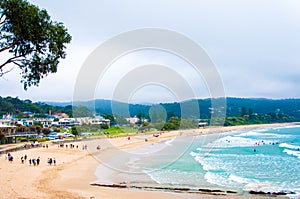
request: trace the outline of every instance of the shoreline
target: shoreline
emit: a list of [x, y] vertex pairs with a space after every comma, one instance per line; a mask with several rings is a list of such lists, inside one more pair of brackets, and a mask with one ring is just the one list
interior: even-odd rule
[[[278, 124], [252, 125], [227, 127], [209, 128], [179, 131], [165, 132], [158, 137], [150, 137], [153, 135], [146, 135], [149, 137], [148, 142], [144, 141], [144, 135], [132, 136], [130, 140], [125, 137], [113, 138], [106, 140], [109, 146], [105, 146], [99, 151], [94, 150], [95, 148], [86, 150], [82, 150], [81, 145], [85, 143], [74, 142], [74, 145], [80, 145], [78, 149], [62, 148], [58, 148], [56, 144], [49, 144], [49, 149], [41, 148], [35, 148], [13, 152], [14, 160], [12, 164], [5, 160], [3, 155], [0, 156], [0, 169], [1, 175], [0, 182], [2, 186], [0, 193], [0, 198], [58, 198], [142, 198], [175, 198], [208, 198], [216, 198], [216, 193], [209, 191], [202, 190], [202, 193], [188, 193], [178, 190], [173, 190], [155, 189], [139, 187], [128, 187], [118, 188], [93, 186], [90, 184], [97, 180], [95, 174], [96, 168], [100, 165], [99, 160], [95, 159], [94, 153], [104, 154], [100, 161], [102, 163], [110, 159], [115, 149], [127, 151], [132, 149], [136, 149], [154, 143], [169, 140], [177, 136], [205, 135], [215, 133], [225, 133], [238, 130], [246, 130], [259, 128], [280, 127], [292, 125], [299, 125], [299, 123], [280, 123]], [[243, 195], [239, 193], [231, 193], [230, 189], [228, 193], [217, 195], [217, 198], [255, 198], [266, 197], [259, 195]], [[30, 158], [39, 156], [42, 163], [38, 166], [29, 166], [27, 162], [22, 165], [19, 158], [25, 154]], [[48, 157], [55, 157], [57, 161], [57, 166], [48, 166], [46, 161]], [[286, 198], [283, 195], [276, 198]]]

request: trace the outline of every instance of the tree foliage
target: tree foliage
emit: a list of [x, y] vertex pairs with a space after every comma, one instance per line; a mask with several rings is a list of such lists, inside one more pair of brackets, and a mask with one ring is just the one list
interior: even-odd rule
[[76, 135], [74, 136], [78, 136], [79, 133], [76, 126], [72, 126], [70, 130], [71, 134]]
[[64, 59], [66, 55], [65, 50], [66, 46], [65, 45], [71, 41], [71, 37], [68, 33], [67, 30], [61, 22], [52, 21], [46, 10], [40, 9], [36, 6], [31, 4], [25, 0], [0, 0], [0, 51], [9, 57], [2, 63], [0, 63], [0, 77], [11, 70], [13, 68], [7, 69], [7, 65], [16, 66], [21, 69], [22, 78], [20, 83], [23, 83], [25, 91], [29, 87], [33, 85], [37, 86], [42, 78], [48, 75], [48, 74], [57, 72], [57, 68], [60, 59]]
[[6, 139], [6, 136], [4, 132], [0, 131], [0, 141], [2, 141]]

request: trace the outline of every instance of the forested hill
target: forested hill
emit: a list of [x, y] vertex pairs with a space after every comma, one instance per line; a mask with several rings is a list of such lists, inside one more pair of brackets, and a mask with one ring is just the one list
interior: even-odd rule
[[30, 100], [21, 100], [18, 98], [6, 97], [4, 98], [0, 97], [0, 118], [5, 114], [13, 114], [19, 116], [20, 116], [25, 112], [29, 112], [43, 115], [44, 114], [48, 114], [51, 109], [52, 114], [53, 113], [58, 112], [63, 112], [69, 115], [72, 115], [72, 106], [63, 106], [65, 107], [59, 106], [54, 106], [43, 103], [37, 102], [39, 103], [34, 103]]
[[[295, 120], [300, 121], [300, 99], [282, 99], [278, 100], [268, 99], [242, 98], [226, 98], [226, 117], [237, 117], [245, 115], [264, 115], [269, 114], [270, 116], [274, 115], [287, 116]], [[4, 98], [0, 98], [0, 114], [10, 113], [12, 114], [16, 114], [27, 111], [37, 113], [46, 114], [50, 110], [53, 112], [64, 112], [72, 116], [72, 108], [71, 103], [57, 103], [53, 102], [49, 103], [34, 103], [29, 100], [21, 100], [17, 98], [8, 97]], [[119, 115], [126, 116], [147, 116], [151, 105], [135, 104], [127, 104], [125, 103], [107, 100], [96, 100], [94, 101], [73, 103], [81, 106], [80, 113], [87, 115], [83, 106], [87, 107], [91, 112], [96, 111], [96, 113], [104, 114], [109, 114], [113, 113]], [[199, 115], [195, 114], [195, 104], [197, 105], [200, 111], [200, 117], [204, 119], [210, 118], [211, 111], [218, 111], [211, 109], [211, 99], [201, 99], [197, 100], [192, 100], [179, 103], [162, 103], [158, 106], [163, 107], [168, 117], [175, 116], [181, 117], [182, 110], [184, 110], [186, 116], [194, 118], [199, 118]]]
[[[242, 115], [249, 114], [263, 115], [268, 114], [287, 115], [293, 117], [299, 121], [300, 121], [300, 99], [282, 99], [278, 100], [268, 99], [258, 98], [260, 99], [252, 98], [226, 98], [226, 117], [238, 117]], [[129, 104], [129, 105], [125, 103], [107, 100], [98, 100], [93, 101], [81, 103], [77, 104], [83, 105], [87, 107], [92, 110], [94, 108], [97, 113], [107, 113], [109, 114], [114, 113], [120, 115], [126, 116], [131, 115], [129, 116], [147, 115], [152, 105], [134, 104]], [[199, 115], [194, 115], [195, 112], [198, 113], [198, 112], [194, 110], [196, 104], [199, 110], [201, 118], [210, 118], [211, 114], [211, 107], [212, 107], [210, 99], [200, 99], [196, 100], [192, 100], [179, 103], [164, 103], [158, 104], [163, 107], [168, 115], [169, 116], [181, 116], [182, 109], [185, 113], [185, 115], [195, 118], [199, 118]]]

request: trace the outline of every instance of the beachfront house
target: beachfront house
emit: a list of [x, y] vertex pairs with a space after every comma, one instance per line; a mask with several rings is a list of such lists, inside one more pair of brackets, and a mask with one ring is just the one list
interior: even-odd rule
[[58, 125], [61, 126], [66, 127], [70, 127], [75, 125], [75, 119], [73, 118], [61, 118], [60, 120], [59, 118]]
[[74, 119], [76, 118], [60, 118], [62, 119], [58, 119], [60, 120], [56, 122], [52, 122], [51, 125], [51, 126], [58, 127], [67, 127], [78, 126], [81, 124], [79, 123]]
[[54, 119], [52, 118], [38, 118], [34, 120], [34, 122], [38, 122], [42, 124], [43, 126], [43, 128], [50, 128], [52, 125], [52, 123]]
[[26, 127], [34, 125], [34, 120], [33, 119], [23, 118], [19, 120], [18, 123], [19, 124], [23, 126], [28, 126]]
[[82, 125], [82, 124], [86, 124], [90, 125], [91, 124], [98, 125], [105, 124], [109, 126], [110, 126], [110, 120], [108, 119], [103, 118], [105, 117], [100, 116], [96, 116], [92, 118], [90, 117], [86, 117], [76, 118], [76, 121]]
[[127, 122], [129, 122], [131, 124], [135, 124], [139, 122], [141, 120], [136, 116], [132, 117], [125, 118]]

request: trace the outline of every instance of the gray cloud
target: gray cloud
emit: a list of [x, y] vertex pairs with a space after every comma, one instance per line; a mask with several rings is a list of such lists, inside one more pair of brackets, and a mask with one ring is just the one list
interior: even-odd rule
[[[73, 36], [73, 41], [69, 46], [67, 59], [62, 61], [57, 74], [51, 75], [42, 81], [41, 85], [37, 88], [30, 88], [27, 92], [23, 92], [17, 74], [9, 74], [4, 79], [0, 79], [0, 96], [10, 95], [37, 100], [58, 100], [62, 101], [71, 99], [76, 76], [81, 66], [91, 51], [107, 39], [122, 32], [143, 27], [157, 27], [171, 29], [187, 36], [204, 47], [206, 51], [216, 65], [223, 80], [227, 96], [283, 98], [300, 97], [299, 87], [300, 65], [299, 53], [300, 49], [300, 3], [296, 0], [283, 1], [279, 0], [249, 1], [230, 0], [222, 1], [215, 0], [209, 1], [184, 0], [170, 1], [116, 1], [112, 0], [90, 1], [75, 0], [71, 2], [58, 0], [49, 1], [35, 0], [29, 1], [48, 10], [50, 15], [56, 20], [63, 21]], [[171, 59], [164, 62], [172, 62]]]

